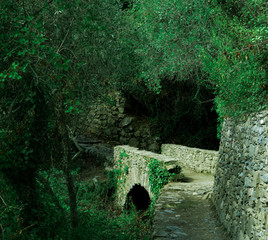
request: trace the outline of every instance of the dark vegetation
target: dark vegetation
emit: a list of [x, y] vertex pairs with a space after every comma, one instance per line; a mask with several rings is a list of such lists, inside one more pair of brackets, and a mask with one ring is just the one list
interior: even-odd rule
[[258, 1], [240, 0], [212, 0], [208, 1], [194, 0], [185, 1], [175, 0], [164, 1], [150, 0], [121, 1], [113, 0], [75, 0], [25, 1], [6, 0], [0, 2], [0, 175], [0, 226], [2, 239], [89, 239], [133, 239], [144, 238], [142, 225], [136, 215], [123, 215], [114, 217], [108, 203], [115, 180], [101, 183], [97, 186], [81, 182], [75, 163], [81, 155], [81, 149], [77, 143], [77, 137], [82, 129], [80, 125], [91, 101], [115, 89], [121, 90], [141, 107], [137, 107], [162, 129], [162, 138], [186, 145], [215, 149], [218, 145], [216, 137], [216, 121], [218, 121], [218, 136], [222, 120], [227, 117], [238, 117], [267, 108], [267, 2], [263, 0]]

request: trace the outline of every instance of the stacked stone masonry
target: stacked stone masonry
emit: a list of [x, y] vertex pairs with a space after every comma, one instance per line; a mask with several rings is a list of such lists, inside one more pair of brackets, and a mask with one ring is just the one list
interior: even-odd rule
[[146, 118], [142, 117], [133, 116], [126, 111], [127, 107], [127, 103], [126, 98], [122, 96], [119, 92], [113, 92], [104, 99], [100, 100], [96, 100], [89, 108], [89, 112], [87, 120], [87, 129], [88, 133], [92, 134], [98, 137], [110, 139], [124, 145], [126, 144], [131, 146], [156, 152], [159, 151], [160, 147], [159, 139], [156, 136], [155, 130], [146, 120]]
[[208, 173], [214, 175], [215, 171], [216, 164], [218, 160], [218, 151], [207, 150], [195, 148], [192, 148], [184, 146], [172, 144], [163, 144], [161, 148], [161, 153], [164, 155], [172, 157], [177, 159], [177, 164], [184, 168], [184, 167], [200, 173]]
[[148, 164], [147, 164], [150, 159], [155, 159], [159, 161], [164, 163], [167, 169], [170, 169], [176, 167], [176, 160], [170, 157], [155, 153], [143, 150], [129, 146], [125, 145], [126, 146], [116, 146], [114, 149], [114, 168], [122, 170], [119, 176], [116, 197], [117, 197], [116, 202], [118, 206], [123, 207], [125, 203], [127, 195], [130, 191], [135, 185], [139, 185], [145, 188], [151, 198], [154, 197], [150, 187], [149, 180], [148, 168]]
[[223, 127], [219, 155], [219, 160], [216, 168], [214, 188], [213, 200], [221, 221], [232, 235], [235, 240], [268, 240], [268, 110], [252, 115], [249, 118], [237, 121], [229, 119], [225, 120]]

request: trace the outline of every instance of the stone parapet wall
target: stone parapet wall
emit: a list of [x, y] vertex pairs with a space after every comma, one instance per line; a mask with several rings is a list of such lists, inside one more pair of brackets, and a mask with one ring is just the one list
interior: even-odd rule
[[159, 139], [154, 135], [157, 135], [153, 126], [149, 124], [145, 117], [141, 117], [133, 116], [127, 112], [127, 107], [126, 98], [122, 96], [119, 92], [113, 92], [104, 99], [93, 102], [89, 107], [87, 121], [87, 132], [101, 138], [107, 138], [117, 142], [124, 145], [126, 144], [131, 146], [149, 150], [155, 152], [159, 151], [160, 147]]
[[213, 196], [213, 200], [221, 221], [232, 235], [235, 240], [268, 240], [268, 110], [263, 112], [252, 115], [249, 118], [236, 121], [229, 119], [225, 120], [223, 125], [221, 141], [219, 153], [219, 159], [216, 170]]
[[192, 170], [196, 172], [204, 173], [208, 173], [214, 175], [217, 161], [218, 161], [218, 151], [206, 150], [196, 148], [192, 148], [184, 146], [172, 144], [163, 144], [161, 148], [161, 154], [169, 156], [174, 158], [177, 160], [177, 164], [184, 168], [184, 167]]
[[148, 161], [151, 159], [155, 159], [159, 161], [164, 163], [168, 170], [175, 167], [176, 160], [170, 157], [155, 153], [143, 150], [140, 150], [137, 148], [125, 145], [123, 146], [118, 146], [114, 147], [114, 168], [120, 170], [120, 171], [116, 196], [117, 197], [116, 202], [120, 207], [124, 206], [126, 199], [127, 195], [134, 185], [139, 185], [145, 188], [149, 194], [150, 198], [154, 197], [149, 183], [149, 176]]

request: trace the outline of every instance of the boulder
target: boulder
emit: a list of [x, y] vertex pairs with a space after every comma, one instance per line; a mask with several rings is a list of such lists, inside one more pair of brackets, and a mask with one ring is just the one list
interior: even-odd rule
[[136, 138], [131, 138], [129, 141], [129, 145], [133, 147], [138, 147], [139, 146], [139, 142], [138, 141]]
[[125, 117], [120, 123], [120, 127], [125, 127], [131, 124], [132, 122], [135, 118], [133, 117]]

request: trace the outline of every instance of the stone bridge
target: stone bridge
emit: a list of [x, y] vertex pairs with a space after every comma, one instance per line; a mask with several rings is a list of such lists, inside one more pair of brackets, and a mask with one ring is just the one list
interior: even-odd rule
[[114, 153], [115, 167], [118, 171], [118, 178], [117, 195], [116, 193], [117, 198], [116, 203], [121, 207], [127, 207], [127, 200], [131, 197], [133, 202], [139, 210], [147, 209], [150, 203], [150, 199], [154, 197], [150, 184], [149, 177], [149, 169], [148, 165], [151, 159], [156, 159], [165, 166], [168, 170], [176, 168], [177, 163], [176, 159], [168, 156], [138, 149], [130, 146], [125, 145], [123, 146], [116, 146], [114, 149]]
[[[146, 151], [139, 150], [129, 146], [115, 146], [114, 153], [115, 166], [118, 171], [118, 175], [117, 203], [122, 207], [127, 206], [130, 196], [138, 209], [146, 209], [154, 195], [150, 186], [149, 165], [151, 159], [155, 159], [162, 163], [169, 170], [179, 166], [196, 172], [214, 175], [215, 180], [213, 189], [212, 200], [219, 216], [221, 222], [232, 237], [227, 239], [246, 240], [268, 240], [268, 126], [268, 110], [254, 114], [247, 118], [243, 118], [239, 120], [228, 119], [224, 121], [219, 152], [186, 147], [172, 144], [163, 144], [161, 148], [162, 155]], [[167, 204], [170, 198], [175, 196], [168, 196], [168, 192], [163, 192], [162, 196], [162, 201], [167, 205], [174, 204], [174, 209], [179, 207], [181, 203], [176, 198], [173, 204]], [[200, 189], [200, 181], [191, 185], [187, 191], [192, 196], [198, 196], [198, 189]], [[175, 187], [171, 183], [167, 191], [182, 191], [183, 182]], [[176, 221], [174, 226], [167, 226], [167, 231], [180, 232], [175, 225], [179, 223]], [[172, 210], [166, 209], [163, 213], [176, 214], [169, 219], [175, 219], [179, 214]], [[174, 239], [165, 237], [170, 232], [160, 232], [164, 236], [156, 239]], [[169, 217], [160, 215], [160, 225], [162, 225], [162, 220]], [[198, 238], [198, 240], [203, 239], [217, 239], [215, 238]], [[193, 186], [196, 186], [197, 191], [193, 192]]]
[[171, 144], [162, 144], [162, 154], [155, 153], [128, 146], [129, 145], [117, 146], [114, 149], [114, 155], [115, 167], [118, 171], [118, 185], [116, 197], [117, 197], [116, 202], [121, 208], [126, 207], [131, 196], [133, 202], [138, 209], [147, 209], [150, 203], [150, 199], [155, 198], [151, 188], [149, 178], [149, 170], [148, 166], [151, 159], [157, 159], [167, 170], [171, 171], [178, 166], [186, 167], [197, 172], [208, 173], [214, 173], [215, 167], [218, 156], [218, 151], [213, 151], [190, 148], [183, 146]]

